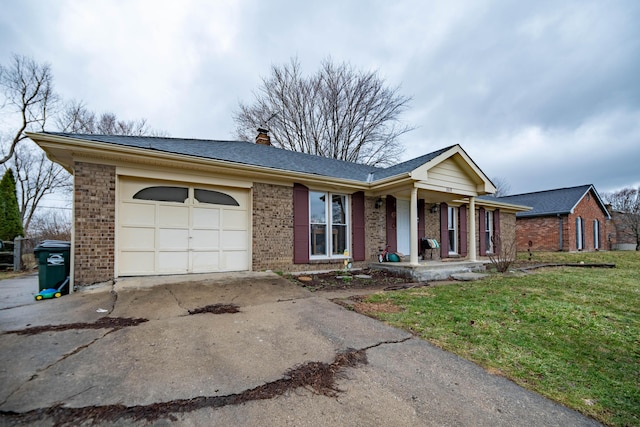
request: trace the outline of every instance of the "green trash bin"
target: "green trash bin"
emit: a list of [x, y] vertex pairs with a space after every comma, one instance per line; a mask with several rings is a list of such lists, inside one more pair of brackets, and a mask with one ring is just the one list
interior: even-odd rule
[[[70, 272], [70, 242], [55, 240], [44, 240], [34, 248], [34, 255], [38, 262], [39, 284], [39, 290], [52, 289], [57, 289], [64, 283]], [[69, 293], [68, 284], [61, 290], [63, 294]]]

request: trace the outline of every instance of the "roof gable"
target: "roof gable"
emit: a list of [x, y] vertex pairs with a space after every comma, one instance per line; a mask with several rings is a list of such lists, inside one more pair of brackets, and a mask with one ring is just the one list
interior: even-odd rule
[[440, 151], [426, 162], [420, 165], [411, 172], [411, 176], [422, 183], [423, 185], [432, 187], [438, 186], [451, 193], [451, 191], [469, 195], [493, 193], [496, 191], [495, 187], [489, 179], [467, 154], [460, 145], [455, 145]]
[[599, 206], [608, 218], [610, 217], [605, 205], [602, 201], [594, 186], [590, 184], [574, 187], [564, 188], [521, 194], [501, 197], [496, 199], [504, 202], [533, 207], [531, 211], [525, 212], [519, 212], [516, 217], [530, 217], [543, 216], [564, 215], [572, 213], [578, 204], [589, 192], [593, 193]]

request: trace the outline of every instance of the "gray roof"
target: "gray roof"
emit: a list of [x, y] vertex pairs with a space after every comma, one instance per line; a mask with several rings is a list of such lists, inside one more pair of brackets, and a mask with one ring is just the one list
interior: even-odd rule
[[185, 155], [209, 159], [226, 161], [242, 164], [269, 168], [365, 182], [370, 182], [409, 172], [450, 149], [450, 147], [386, 168], [381, 168], [292, 151], [245, 141], [228, 141], [139, 136], [126, 136], [78, 134], [46, 132], [46, 134], [122, 146], [175, 154]]
[[525, 212], [519, 212], [515, 215], [519, 218], [529, 217], [548, 216], [563, 215], [571, 213], [576, 206], [588, 192], [592, 190], [599, 204], [607, 216], [609, 216], [605, 206], [593, 185], [589, 184], [580, 186], [542, 191], [501, 197], [491, 198], [494, 200], [512, 204], [527, 206], [532, 207], [532, 210]]

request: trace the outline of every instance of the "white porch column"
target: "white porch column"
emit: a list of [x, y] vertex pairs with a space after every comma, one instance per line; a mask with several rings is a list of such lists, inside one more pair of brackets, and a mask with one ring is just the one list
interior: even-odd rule
[[410, 263], [413, 265], [418, 265], [418, 251], [419, 253], [418, 242], [418, 188], [414, 187], [411, 192], [410, 211]]
[[475, 197], [469, 197], [469, 212], [470, 210], [469, 219], [470, 221], [468, 229], [469, 229], [468, 254], [469, 261], [476, 261], [476, 222], [475, 201]]

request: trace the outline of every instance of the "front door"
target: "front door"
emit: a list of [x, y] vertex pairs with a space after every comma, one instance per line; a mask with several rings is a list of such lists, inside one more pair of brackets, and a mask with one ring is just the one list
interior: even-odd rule
[[397, 200], [396, 209], [397, 233], [397, 251], [405, 255], [410, 255], [410, 201], [406, 200]]

